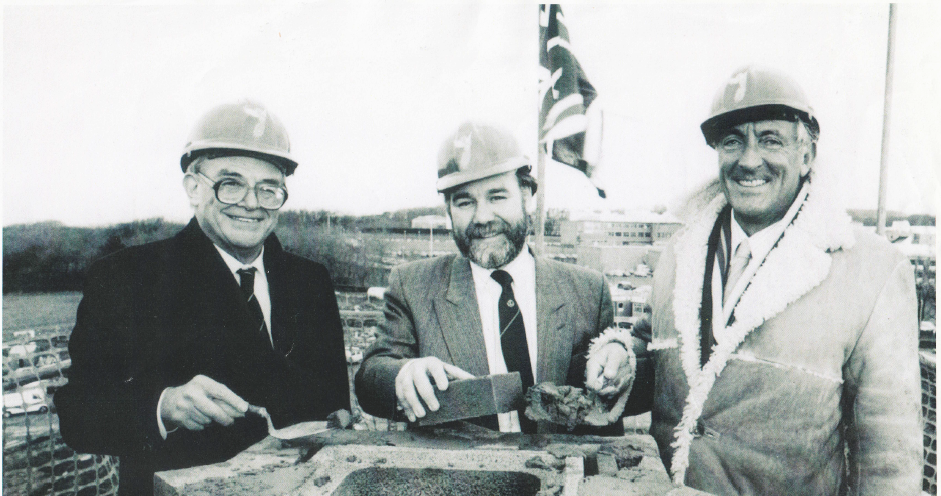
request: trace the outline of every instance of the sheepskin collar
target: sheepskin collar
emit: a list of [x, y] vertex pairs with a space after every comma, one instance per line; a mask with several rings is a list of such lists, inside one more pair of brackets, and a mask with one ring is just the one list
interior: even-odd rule
[[723, 194], [716, 195], [677, 236], [675, 243], [676, 273], [673, 307], [682, 367], [689, 385], [689, 391], [681, 420], [676, 428], [671, 470], [675, 484], [683, 484], [688, 465], [690, 445], [694, 437], [694, 430], [715, 380], [747, 335], [822, 282], [829, 273], [832, 252], [851, 248], [855, 242], [849, 216], [833, 207], [824, 195], [813, 189], [809, 180], [804, 186], [808, 194], [794, 220], [785, 230], [783, 236], [758, 269], [736, 307], [734, 321], [726, 330], [727, 339], [715, 346], [706, 365], [700, 369], [700, 311], [708, 238], [719, 214], [727, 202]]

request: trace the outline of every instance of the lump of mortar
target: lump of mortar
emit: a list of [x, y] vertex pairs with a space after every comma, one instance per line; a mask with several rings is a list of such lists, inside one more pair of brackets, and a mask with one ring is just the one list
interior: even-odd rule
[[578, 445], [558, 443], [556, 444], [551, 444], [546, 447], [546, 451], [555, 457], [562, 459], [570, 457], [578, 457], [582, 458], [595, 455], [599, 451], [599, 446], [593, 445]]
[[561, 470], [564, 466], [564, 460], [560, 465], [556, 459], [551, 463], [549, 463], [541, 457], [537, 455], [525, 461], [525, 467], [534, 469], [555, 470]]
[[603, 397], [594, 392], [571, 386], [559, 386], [549, 382], [544, 382], [529, 388], [526, 394], [527, 407], [525, 413], [528, 418], [535, 421], [547, 421], [555, 424], [564, 425], [570, 432], [578, 425], [602, 426], [607, 425], [619, 419], [627, 398], [628, 390], [616, 397], [608, 398]]
[[327, 416], [327, 427], [333, 429], [348, 429], [353, 423], [353, 418], [349, 411], [342, 409], [332, 413]]
[[637, 449], [632, 446], [627, 446], [607, 444], [600, 447], [599, 454], [608, 454], [613, 455], [616, 461], [618, 469], [631, 468], [639, 465], [643, 458], [643, 454], [641, 450]]

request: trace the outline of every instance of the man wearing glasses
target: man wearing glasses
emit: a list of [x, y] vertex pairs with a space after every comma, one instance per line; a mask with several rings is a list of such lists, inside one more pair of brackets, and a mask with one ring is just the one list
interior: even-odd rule
[[61, 433], [68, 444], [78, 451], [120, 456], [120, 494], [152, 494], [154, 472], [224, 461], [267, 435], [265, 420], [245, 415], [250, 404], [266, 407], [278, 427], [306, 420], [323, 419], [333, 411], [350, 408], [342, 328], [331, 280], [323, 266], [283, 251], [273, 231], [288, 195], [284, 180], [298, 166], [290, 154], [288, 135], [278, 119], [257, 103], [245, 102], [214, 107], [196, 126], [182, 154], [183, 185], [196, 216], [172, 239], [126, 249], [99, 261], [89, 271], [70, 344], [72, 363], [69, 383], [56, 394]]

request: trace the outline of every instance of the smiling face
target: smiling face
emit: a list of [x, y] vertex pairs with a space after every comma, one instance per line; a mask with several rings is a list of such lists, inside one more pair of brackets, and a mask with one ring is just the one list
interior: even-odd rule
[[[268, 162], [251, 157], [231, 156], [205, 160], [196, 164], [198, 171], [211, 180], [189, 171], [184, 178], [184, 184], [197, 220], [204, 233], [219, 247], [243, 263], [248, 263], [255, 259], [261, 251], [264, 241], [276, 227], [279, 211], [261, 208], [255, 195], [254, 185], [262, 183], [278, 187], [284, 186], [284, 175], [278, 168]], [[246, 196], [236, 204], [228, 205], [220, 202], [216, 197], [212, 182], [225, 178], [240, 179], [250, 186]]]
[[750, 235], [774, 223], [782, 218], [796, 197], [802, 178], [808, 174], [815, 156], [815, 145], [797, 128], [803, 124], [782, 120], [771, 120], [745, 123], [731, 128], [716, 142], [721, 186], [735, 213], [735, 217], [745, 232]]
[[528, 187], [521, 187], [514, 171], [513, 171], [472, 182], [459, 187], [449, 195], [448, 209], [452, 222], [452, 235], [462, 254], [483, 268], [493, 269], [503, 267], [517, 256], [524, 246], [529, 224], [525, 206], [532, 194]]

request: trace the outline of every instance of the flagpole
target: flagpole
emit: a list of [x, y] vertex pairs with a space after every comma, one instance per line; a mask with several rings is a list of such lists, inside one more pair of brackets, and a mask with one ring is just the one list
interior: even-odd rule
[[545, 148], [542, 144], [539, 144], [537, 155], [537, 187], [536, 196], [537, 208], [535, 226], [534, 250], [537, 256], [542, 256], [545, 251], [544, 241], [545, 209]]
[[884, 237], [887, 224], [886, 200], [888, 173], [887, 167], [889, 148], [889, 136], [894, 64], [894, 42], [896, 27], [896, 4], [892, 2], [889, 6], [889, 23], [887, 45], [887, 53], [883, 124], [878, 199], [876, 233]]

